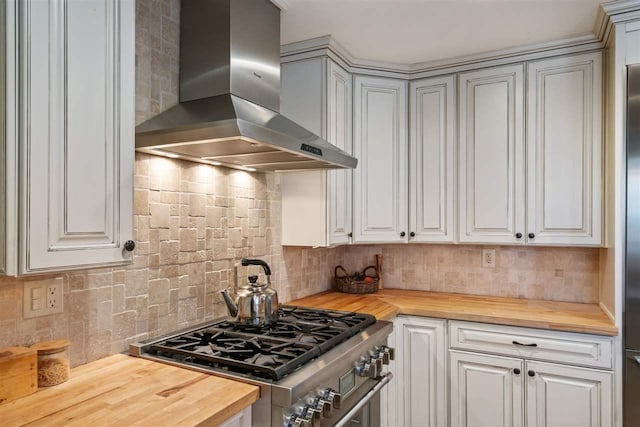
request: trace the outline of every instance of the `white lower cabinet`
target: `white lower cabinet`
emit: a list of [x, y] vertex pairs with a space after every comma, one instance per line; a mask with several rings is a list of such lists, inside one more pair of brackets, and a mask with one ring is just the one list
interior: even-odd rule
[[248, 407], [241, 412], [233, 416], [221, 424], [220, 427], [251, 427], [252, 424], [251, 407]]
[[527, 375], [527, 403], [526, 407], [527, 417], [527, 427], [609, 427], [613, 424], [612, 404], [613, 388], [613, 372], [540, 362], [526, 361]]
[[451, 427], [518, 427], [524, 425], [524, 390], [523, 385], [524, 361], [520, 359], [451, 350], [450, 355]]
[[[380, 395], [380, 400], [381, 418], [380, 427], [393, 427], [397, 425], [398, 416], [397, 403], [398, 390], [397, 385], [398, 381], [397, 364], [397, 357], [392, 360], [386, 369], [394, 375], [394, 376], [387, 386], [382, 389]], [[398, 349], [397, 333], [399, 322], [398, 317], [394, 321], [394, 328], [387, 341], [388, 348]]]
[[[608, 349], [612, 343], [611, 337], [466, 322], [410, 316], [399, 316], [394, 322], [394, 330], [388, 345], [395, 348], [395, 361], [389, 366], [395, 380], [381, 394], [381, 426], [470, 427], [611, 427], [613, 423], [613, 376]], [[565, 361], [561, 356], [572, 351], [577, 354], [580, 367]], [[595, 356], [590, 359], [581, 355], [591, 348]]]
[[394, 323], [395, 352], [394, 381], [393, 387], [386, 390], [382, 406], [388, 407], [382, 424], [391, 427], [395, 426], [438, 427], [447, 425], [446, 374], [446, 343], [445, 338], [446, 320], [399, 316]]

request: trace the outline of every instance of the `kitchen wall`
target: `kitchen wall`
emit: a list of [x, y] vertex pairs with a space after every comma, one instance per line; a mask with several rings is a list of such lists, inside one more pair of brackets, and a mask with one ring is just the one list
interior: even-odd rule
[[[356, 246], [327, 249], [285, 248], [280, 244], [281, 222], [279, 177], [275, 174], [254, 174], [137, 154], [135, 166], [135, 239], [137, 243], [133, 266], [67, 272], [43, 277], [62, 277], [64, 281], [64, 314], [31, 319], [22, 319], [22, 282], [34, 279], [0, 277], [0, 346], [27, 345], [43, 340], [65, 338], [71, 339], [70, 352], [73, 366], [126, 350], [128, 342], [140, 340], [224, 315], [219, 290], [230, 285], [233, 265], [242, 255], [265, 258], [274, 268], [274, 283], [282, 302], [329, 289], [334, 266], [340, 263], [352, 270], [372, 264], [375, 253], [383, 253], [385, 286], [389, 287], [590, 302], [597, 301], [598, 250], [592, 249], [496, 247], [497, 267], [493, 269], [481, 268], [481, 246], [413, 245]], [[176, 103], [178, 91], [179, 0], [138, 0], [136, 6], [136, 122], [141, 122]]]

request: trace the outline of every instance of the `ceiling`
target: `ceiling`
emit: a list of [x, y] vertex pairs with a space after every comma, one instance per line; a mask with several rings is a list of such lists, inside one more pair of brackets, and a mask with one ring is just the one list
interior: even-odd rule
[[600, 0], [286, 0], [287, 9], [282, 15], [281, 43], [284, 44], [330, 34], [356, 58], [409, 64], [441, 59], [592, 34]]

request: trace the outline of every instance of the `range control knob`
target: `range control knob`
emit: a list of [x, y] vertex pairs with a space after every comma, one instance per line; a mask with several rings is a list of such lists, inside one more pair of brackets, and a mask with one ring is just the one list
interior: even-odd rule
[[322, 391], [320, 396], [322, 400], [324, 400], [330, 402], [334, 409], [340, 409], [341, 407], [341, 394], [330, 388], [327, 388], [323, 390]]
[[318, 401], [316, 408], [322, 411], [322, 416], [327, 418], [332, 416], [332, 402], [328, 400], [322, 399], [324, 398], [319, 398]]
[[395, 360], [395, 353], [394, 349], [383, 345], [376, 348], [378, 354], [379, 355], [377, 356], [382, 358], [382, 363], [386, 365], [388, 365], [391, 360]]
[[376, 359], [372, 358], [367, 359], [362, 361], [356, 366], [356, 372], [360, 377], [376, 378], [379, 374], [378, 363], [377, 365]]

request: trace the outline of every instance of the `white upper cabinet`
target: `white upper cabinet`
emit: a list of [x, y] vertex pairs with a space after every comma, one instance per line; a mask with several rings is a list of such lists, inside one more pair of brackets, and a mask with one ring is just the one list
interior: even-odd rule
[[407, 82], [393, 79], [356, 76], [354, 92], [354, 153], [358, 160], [358, 165], [354, 175], [354, 242], [407, 242], [408, 201], [407, 110]]
[[19, 119], [18, 145], [21, 159], [21, 217], [19, 273], [108, 265], [131, 261], [131, 253], [124, 250], [124, 243], [132, 238], [132, 213], [134, 136], [134, 0], [112, 2], [103, 0], [57, 1], [26, 0], [19, 3], [20, 30], [19, 85], [21, 103], [15, 106]]
[[544, 60], [528, 64], [527, 167], [527, 235], [529, 244], [599, 245], [602, 240], [602, 141], [601, 128], [602, 106], [602, 54], [599, 52]]
[[[281, 173], [282, 208], [282, 244], [294, 246], [333, 246], [350, 242], [352, 230], [352, 170], [316, 170], [300, 172]], [[281, 113], [348, 153], [352, 153], [352, 103], [353, 95], [351, 75], [328, 58], [314, 58], [282, 64]]]
[[454, 231], [455, 163], [455, 145], [456, 141], [455, 128], [456, 109], [455, 100], [455, 75], [418, 80], [410, 83], [410, 129], [409, 184], [410, 191], [409, 204], [409, 242], [454, 242]]
[[524, 123], [523, 119], [524, 103], [524, 74], [523, 65], [508, 65], [459, 74], [459, 238], [460, 242], [497, 243], [524, 243], [524, 210], [525, 202], [524, 179]]
[[[326, 97], [327, 109], [327, 141], [350, 154], [353, 150], [352, 141], [352, 101], [353, 97], [352, 78], [345, 70], [333, 62], [329, 60], [327, 64], [327, 93]], [[328, 170], [327, 175], [328, 242], [330, 246], [349, 243], [352, 235], [352, 184], [353, 170]]]

